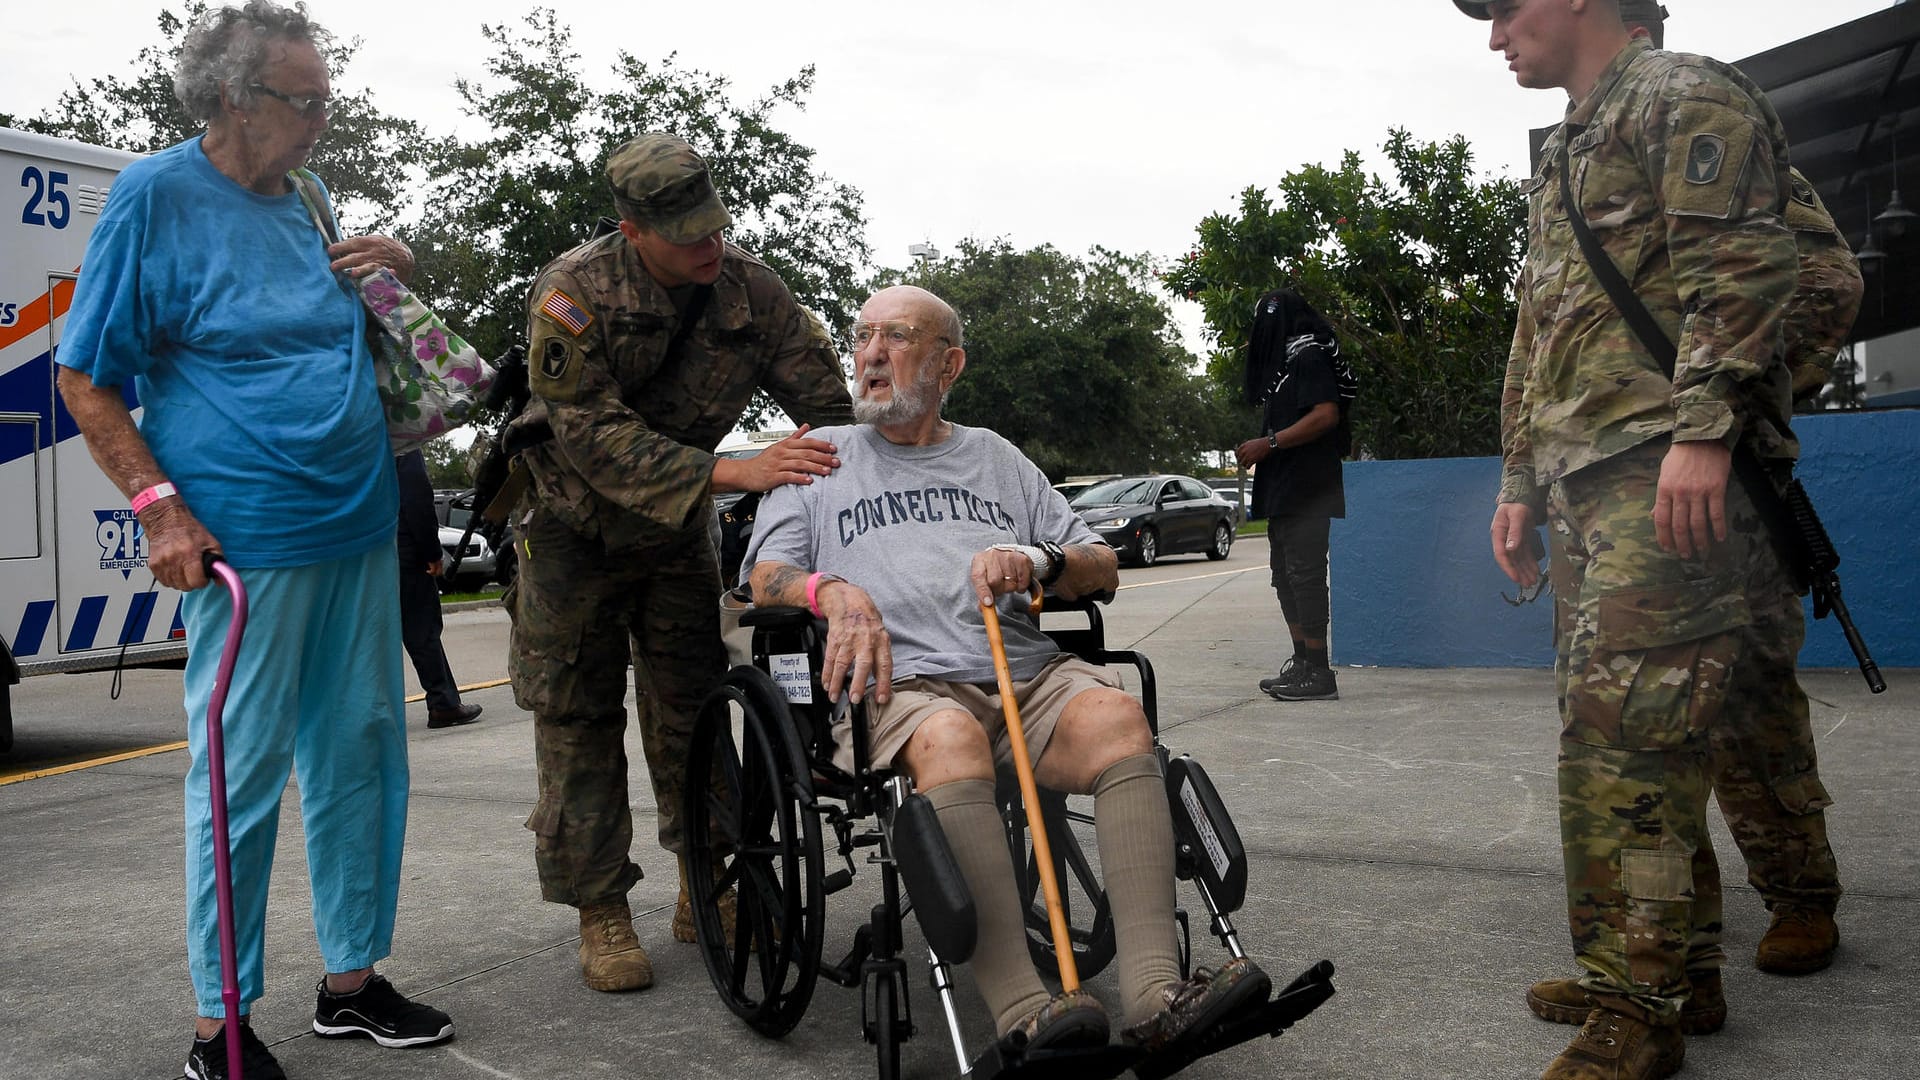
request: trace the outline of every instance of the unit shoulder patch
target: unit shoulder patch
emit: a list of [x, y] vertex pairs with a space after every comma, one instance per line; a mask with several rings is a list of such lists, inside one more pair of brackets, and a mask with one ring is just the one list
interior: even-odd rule
[[1756, 148], [1756, 129], [1752, 119], [1736, 109], [1716, 102], [1692, 100], [1680, 103], [1673, 112], [1661, 185], [1664, 207], [1669, 213], [1726, 220], [1734, 215], [1746, 186], [1754, 182], [1756, 156], [1768, 170], [1772, 166], [1771, 156]]
[[1685, 171], [1685, 180], [1690, 184], [1709, 185], [1717, 181], [1723, 168], [1726, 154], [1726, 139], [1718, 134], [1702, 133], [1694, 136], [1689, 147]]

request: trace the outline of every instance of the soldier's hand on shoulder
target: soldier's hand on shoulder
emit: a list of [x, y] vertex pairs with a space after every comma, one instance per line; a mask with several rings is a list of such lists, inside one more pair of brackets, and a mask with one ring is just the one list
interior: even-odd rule
[[811, 425], [802, 425], [794, 434], [773, 444], [756, 456], [742, 460], [718, 459], [715, 463], [712, 483], [715, 491], [767, 491], [784, 484], [810, 484], [815, 476], [826, 476], [841, 464], [833, 443], [806, 437]]

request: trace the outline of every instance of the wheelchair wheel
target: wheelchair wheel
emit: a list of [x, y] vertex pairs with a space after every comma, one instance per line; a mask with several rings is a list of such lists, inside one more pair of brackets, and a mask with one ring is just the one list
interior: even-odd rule
[[[689, 885], [699, 945], [714, 985], [729, 1008], [760, 1033], [776, 1038], [792, 1030], [806, 1010], [818, 976], [824, 917], [823, 854], [808, 768], [783, 695], [767, 674], [755, 667], [735, 666], [702, 705], [692, 737], [685, 827]], [[730, 887], [736, 892], [737, 932], [728, 940], [718, 901]]]
[[[1066, 795], [1042, 788], [1040, 798], [1077, 972], [1083, 980], [1098, 974], [1112, 961], [1116, 950], [1115, 933], [1104, 887], [1087, 851], [1097, 852], [1092, 816], [1069, 810]], [[1000, 803], [1007, 828], [1018, 890], [1025, 904], [1025, 923], [1030, 954], [1043, 973], [1059, 970], [1051, 928], [1041, 885], [1036, 854], [1030, 842], [1027, 819], [1017, 788], [1010, 791], [1003, 785]]]
[[876, 1048], [878, 1080], [897, 1080], [900, 1074], [901, 1046], [904, 1038], [901, 999], [902, 988], [897, 984], [894, 976], [882, 975], [874, 983], [873, 1013], [868, 1036]]

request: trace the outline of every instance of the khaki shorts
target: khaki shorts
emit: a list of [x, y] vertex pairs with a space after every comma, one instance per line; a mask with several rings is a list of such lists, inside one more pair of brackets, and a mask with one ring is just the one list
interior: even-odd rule
[[[937, 712], [957, 707], [972, 714], [985, 727], [998, 765], [1012, 765], [998, 685], [963, 683], [911, 676], [894, 684], [890, 701], [883, 706], [868, 700], [866, 712], [873, 768], [887, 768], [921, 723]], [[1028, 748], [1034, 763], [1042, 756], [1055, 727], [1069, 702], [1084, 691], [1100, 688], [1120, 689], [1119, 677], [1108, 669], [1095, 666], [1065, 653], [1053, 660], [1033, 679], [1014, 683], [1015, 698]], [[854, 768], [851, 724], [842, 724], [836, 728], [836, 765], [850, 772]]]

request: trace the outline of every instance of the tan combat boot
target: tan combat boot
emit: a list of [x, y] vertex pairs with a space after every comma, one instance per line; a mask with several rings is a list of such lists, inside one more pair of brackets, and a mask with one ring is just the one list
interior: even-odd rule
[[1838, 930], [1831, 914], [1818, 909], [1780, 903], [1773, 909], [1769, 927], [1758, 945], [1755, 963], [1760, 970], [1774, 974], [1797, 975], [1819, 971], [1830, 965], [1839, 940]]
[[[1594, 1007], [1592, 1000], [1576, 978], [1543, 980], [1531, 986], [1526, 996], [1529, 1009], [1542, 1019], [1565, 1024], [1583, 1024]], [[1727, 1010], [1720, 971], [1716, 970], [1692, 976], [1692, 989], [1680, 1012], [1679, 1026], [1682, 1033], [1689, 1036], [1713, 1034], [1724, 1026]]]
[[585, 983], [591, 989], [606, 992], [643, 989], [652, 985], [653, 975], [649, 958], [639, 943], [633, 928], [630, 907], [624, 899], [580, 907], [580, 961]]
[[1679, 1071], [1684, 1061], [1684, 1040], [1677, 1027], [1656, 1027], [1635, 1017], [1596, 1006], [1568, 1047], [1548, 1067], [1541, 1080], [1663, 1080]]
[[[677, 904], [671, 926], [672, 935], [678, 941], [686, 943], [697, 942], [697, 933], [691, 906], [691, 896], [689, 891], [686, 861], [682, 857], [679, 861], [679, 890]], [[718, 898], [718, 906], [724, 933], [729, 941], [733, 940], [736, 925], [737, 909], [735, 892], [729, 889]]]

